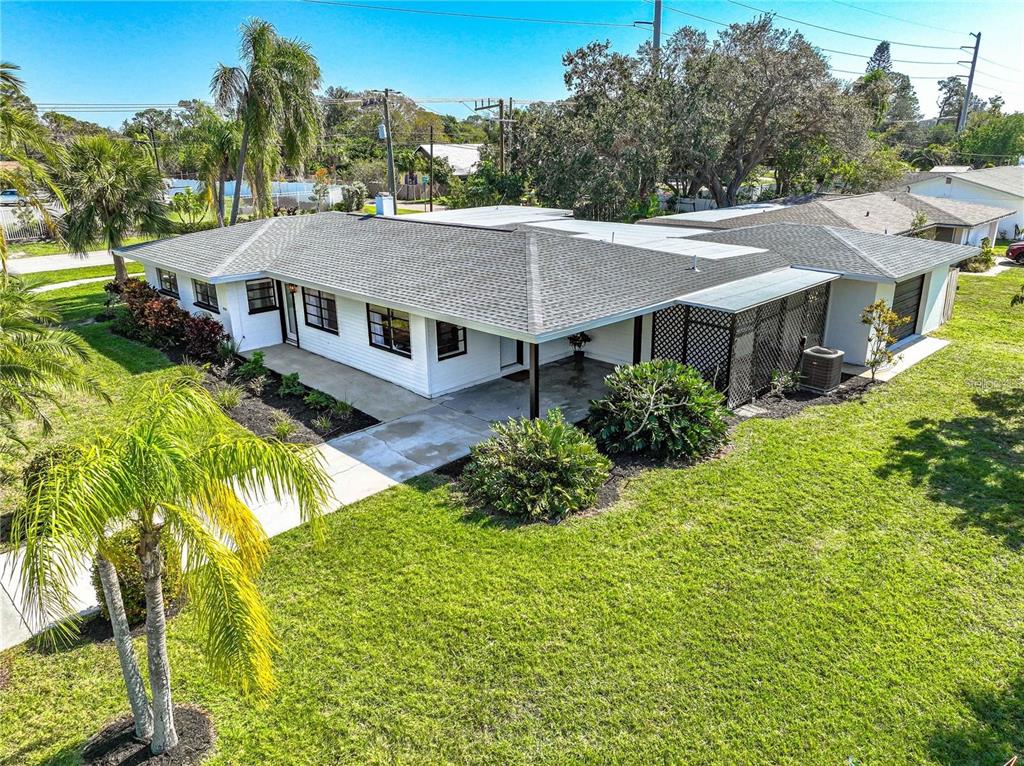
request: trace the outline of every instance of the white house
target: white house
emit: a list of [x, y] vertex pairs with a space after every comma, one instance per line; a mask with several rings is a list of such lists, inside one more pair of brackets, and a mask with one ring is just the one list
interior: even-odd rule
[[418, 152], [428, 159], [431, 157], [431, 149], [435, 158], [447, 160], [452, 169], [453, 175], [464, 178], [474, 172], [479, 166], [481, 159], [481, 151], [483, 144], [475, 143], [436, 143], [432, 144], [423, 144], [418, 147]]
[[906, 188], [915, 195], [988, 205], [1013, 210], [1012, 214], [999, 221], [999, 236], [1006, 238], [1016, 238], [1024, 229], [1024, 165], [977, 169], [966, 172], [931, 175], [909, 183]]
[[242, 351], [288, 343], [432, 398], [521, 370], [530, 371], [532, 404], [536, 404], [541, 365], [570, 355], [569, 335], [588, 332], [587, 356], [616, 365], [663, 356], [690, 363], [727, 393], [731, 405], [745, 402], [768, 387], [773, 371], [796, 367], [803, 345], [823, 344], [844, 349], [848, 362], [863, 363], [868, 347], [868, 328], [860, 322], [860, 310], [880, 296], [912, 319], [894, 333], [901, 338], [932, 330], [942, 322], [952, 302], [951, 267], [977, 250], [945, 243], [813, 225], [774, 224], [719, 231], [576, 221], [566, 211], [504, 207], [411, 216], [379, 217], [340, 213], [272, 218], [123, 248], [120, 252], [144, 264], [146, 280], [190, 310], [218, 317]]

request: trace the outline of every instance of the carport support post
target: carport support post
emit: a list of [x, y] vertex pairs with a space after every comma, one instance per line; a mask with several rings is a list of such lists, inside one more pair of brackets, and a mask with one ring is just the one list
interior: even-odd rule
[[536, 343], [529, 343], [529, 386], [530, 388], [529, 415], [531, 419], [537, 419], [540, 415], [539, 386], [539, 345]]

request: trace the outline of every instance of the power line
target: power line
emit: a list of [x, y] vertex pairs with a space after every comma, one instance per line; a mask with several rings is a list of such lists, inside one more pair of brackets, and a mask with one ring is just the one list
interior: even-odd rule
[[906, 23], [959, 36], [963, 36], [962, 32], [906, 19], [892, 15], [862, 7], [840, 0], [833, 0], [834, 3], [855, 9], [864, 12]]
[[988, 59], [979, 55], [979, 60], [983, 61], [987, 63], [1007, 69], [1013, 71], [1024, 72], [1024, 68], [1016, 67], [1011, 66], [1007, 64]]
[[761, 13], [771, 15], [795, 23], [850, 37], [876, 42], [888, 42], [892, 45], [939, 50], [948, 50], [959, 51], [960, 47], [926, 45], [873, 38], [808, 22], [783, 15], [771, 10], [766, 10], [749, 5], [738, 0], [726, 0], [731, 4]]
[[306, 3], [380, 11], [473, 19], [526, 23], [533, 23], [595, 27], [605, 27], [637, 29], [636, 25], [629, 23], [608, 22], [576, 20], [549, 19], [530, 17], [519, 17], [479, 14], [449, 11], [442, 11], [384, 6], [335, 0], [301, 0]]
[[[676, 13], [711, 23], [724, 28], [730, 26], [729, 23], [681, 10], [672, 6], [665, 5], [665, 7]], [[956, 65], [956, 61], [933, 61], [898, 59], [892, 59], [893, 63], [952, 66]], [[821, 50], [829, 53], [853, 56], [867, 60], [871, 58], [871, 54], [865, 54], [827, 48], [819, 46], [814, 46]], [[649, 2], [652, 0], [645, 0]]]

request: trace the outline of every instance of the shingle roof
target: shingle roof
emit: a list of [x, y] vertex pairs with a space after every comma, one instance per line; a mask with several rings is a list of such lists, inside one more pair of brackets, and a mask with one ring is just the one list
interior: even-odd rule
[[957, 181], [963, 181], [994, 189], [1019, 197], [1024, 197], [1024, 166], [1002, 166], [975, 170], [965, 173], [952, 174], [951, 177]]
[[699, 235], [695, 239], [739, 245], [758, 243], [775, 254], [784, 256], [791, 265], [853, 275], [874, 276], [897, 280], [920, 273], [946, 263], [953, 264], [977, 254], [977, 248], [911, 237], [895, 237], [843, 228], [784, 223], [753, 226]]
[[336, 293], [385, 303], [432, 317], [491, 327], [529, 339], [545, 339], [585, 325], [667, 304], [691, 292], [792, 265], [803, 265], [836, 273], [875, 274], [881, 279], [898, 276], [904, 265], [914, 271], [974, 255], [975, 249], [913, 239], [903, 239], [816, 226], [771, 225], [693, 237], [748, 247], [731, 258], [697, 258], [694, 272], [692, 258], [678, 253], [623, 245], [525, 226], [512, 230], [497, 230], [338, 213], [312, 215], [274, 218], [132, 246], [121, 251], [150, 263], [224, 282], [262, 274], [316, 286]]
[[[975, 226], [1013, 214], [1013, 210], [975, 203], [910, 194], [898, 191], [853, 195], [819, 195], [784, 207], [765, 211], [752, 207], [749, 215], [742, 215], [711, 221], [683, 216], [675, 216], [663, 222], [668, 225], [680, 225], [714, 229], [729, 229], [774, 223], [814, 224], [844, 227], [881, 234], [904, 234], [912, 231], [915, 214], [919, 211], [925, 214], [929, 224], [947, 226]], [[661, 225], [663, 218], [648, 219], [647, 224]]]

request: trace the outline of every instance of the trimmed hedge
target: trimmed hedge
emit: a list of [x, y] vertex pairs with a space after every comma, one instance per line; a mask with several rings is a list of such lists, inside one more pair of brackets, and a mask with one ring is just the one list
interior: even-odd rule
[[619, 366], [605, 379], [606, 397], [591, 402], [589, 428], [600, 446], [608, 453], [647, 453], [655, 456], [697, 458], [711, 454], [724, 442], [727, 432], [727, 410], [723, 407], [724, 398], [694, 368], [672, 360], [659, 359], [632, 365]]
[[[134, 626], [145, 622], [146, 610], [144, 584], [137, 552], [139, 537], [138, 530], [134, 527], [112, 535], [108, 540], [111, 561], [116, 569], [121, 588], [122, 597], [129, 624]], [[180, 550], [167, 535], [161, 535], [161, 541], [164, 563], [162, 579], [165, 613], [183, 596], [185, 590], [181, 568], [182, 555]], [[109, 620], [109, 614], [97, 566], [94, 561], [91, 572], [91, 580], [104, 618]]]
[[462, 476], [472, 501], [513, 516], [528, 519], [555, 519], [587, 509], [596, 502], [598, 489], [608, 479], [611, 462], [599, 453], [594, 442], [587, 434], [565, 421], [560, 410], [554, 409], [543, 419], [510, 419], [493, 427], [494, 436], [473, 447], [470, 460]]

